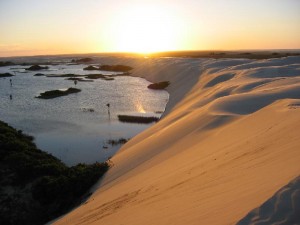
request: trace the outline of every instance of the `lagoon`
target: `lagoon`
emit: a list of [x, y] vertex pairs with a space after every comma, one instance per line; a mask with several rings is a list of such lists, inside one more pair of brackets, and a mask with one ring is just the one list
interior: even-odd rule
[[[151, 90], [146, 87], [151, 83], [141, 78], [125, 76], [112, 77], [115, 79], [93, 79], [93, 82], [79, 82], [75, 85], [74, 81], [63, 77], [33, 76], [38, 73], [50, 75], [75, 74], [79, 75], [94, 74], [102, 74], [110, 77], [121, 73], [106, 71], [86, 71], [82, 69], [87, 65], [63, 62], [56, 65], [47, 65], [50, 69], [38, 71], [27, 71], [28, 66], [15, 65], [0, 67], [0, 73], [10, 72], [14, 77], [0, 78], [0, 119], [14, 127], [34, 136], [38, 148], [48, 152], [60, 159], [68, 165], [74, 165], [78, 163], [91, 163], [104, 161], [116, 153], [121, 145], [110, 145], [108, 140], [116, 140], [122, 138], [129, 139], [152, 125], [123, 123], [118, 120], [118, 115], [135, 115], [160, 117], [164, 110], [169, 97], [168, 92], [161, 90]], [[81, 92], [50, 99], [42, 99], [36, 98], [42, 92], [53, 90], [65, 90], [71, 87], [77, 87]], [[110, 104], [109, 112], [106, 104]], [[9, 84], [12, 79], [12, 85]]]

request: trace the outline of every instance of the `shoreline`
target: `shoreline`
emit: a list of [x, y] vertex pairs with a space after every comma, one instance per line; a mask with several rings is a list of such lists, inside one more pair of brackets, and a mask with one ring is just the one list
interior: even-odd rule
[[[94, 199], [91, 197], [95, 194], [102, 182], [105, 177], [105, 174], [104, 177], [100, 178], [97, 183], [92, 186], [89, 190], [90, 195], [83, 199], [81, 203], [77, 206], [72, 209], [68, 212], [46, 223], [46, 225], [49, 225], [59, 221], [61, 219], [62, 219], [71, 212], [84, 205], [89, 202], [90, 199]], [[165, 115], [166, 117], [166, 112], [167, 108], [167, 106], [169, 111], [170, 110], [175, 106], [170, 106], [168, 108], [168, 104], [169, 104], [171, 95], [169, 91], [168, 92], [168, 87], [163, 91], [167, 91], [169, 96], [169, 100], [166, 105], [165, 109], [162, 114], [161, 116], [161, 120]], [[146, 80], [152, 83], [159, 82], [154, 80], [154, 81], [147, 79], [147, 77], [142, 76], [134, 74], [134, 69], [136, 68], [133, 68], [133, 73], [128, 74], [127, 76], [138, 77]], [[119, 149], [115, 154], [118, 154], [123, 149], [125, 145], [130, 144], [130, 141], [128, 141], [128, 142], [121, 146]], [[140, 133], [136, 135], [137, 137]], [[173, 83], [169, 84], [172, 85], [172, 84]], [[144, 132], [143, 130], [142, 133]]]

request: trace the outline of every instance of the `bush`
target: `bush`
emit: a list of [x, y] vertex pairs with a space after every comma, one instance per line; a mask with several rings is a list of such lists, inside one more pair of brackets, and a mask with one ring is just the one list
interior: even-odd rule
[[15, 76], [10, 73], [0, 73], [0, 78], [3, 77], [10, 77]]
[[9, 61], [3, 61], [5, 62], [1, 61], [0, 62], [0, 67], [7, 66], [14, 65], [14, 63]]
[[[95, 163], [90, 165], [80, 164], [72, 167], [68, 167], [58, 159], [51, 155], [36, 148], [36, 145], [32, 142], [33, 138], [18, 131], [0, 121], [0, 224], [20, 224], [29, 225], [42, 224], [66, 212], [77, 204], [82, 197], [95, 182], [107, 171], [109, 167], [108, 163]], [[10, 192], [5, 191], [9, 188]]]
[[138, 116], [122, 115], [118, 115], [118, 117], [119, 121], [123, 122], [132, 123], [143, 123], [147, 124], [149, 123], [156, 122], [160, 119], [157, 117], [148, 117]]
[[29, 66], [31, 67], [25, 69], [25, 70], [34, 71], [42, 70], [49, 69], [49, 67], [48, 66], [42, 67], [44, 66], [34, 65], [33, 66]]
[[50, 99], [54, 98], [68, 95], [73, 93], [77, 93], [81, 91], [80, 89], [74, 88], [68, 88], [66, 91], [56, 90], [47, 91], [43, 93], [39, 94], [41, 95], [36, 98], [40, 98], [45, 99]]
[[164, 82], [155, 83], [148, 85], [148, 87], [149, 89], [160, 90], [164, 89], [169, 86], [170, 82], [168, 81], [162, 81]]

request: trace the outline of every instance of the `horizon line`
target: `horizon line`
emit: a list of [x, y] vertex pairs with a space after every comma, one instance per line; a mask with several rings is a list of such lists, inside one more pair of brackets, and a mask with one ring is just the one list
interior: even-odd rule
[[137, 52], [127, 52], [117, 51], [103, 52], [99, 52], [71, 53], [65, 53], [51, 54], [23, 55], [22, 55], [0, 56], [0, 58], [4, 58], [25, 57], [36, 57], [55, 56], [59, 56], [78, 55], [90, 55], [101, 54], [105, 55], [122, 54], [128, 54], [135, 55], [146, 56], [165, 53], [173, 53], [194, 52], [194, 53], [201, 52], [239, 52], [243, 51], [254, 52], [259, 52], [280, 51], [291, 51], [295, 52], [299, 51], [300, 53], [300, 48], [283, 48], [279, 49], [267, 48], [265, 49], [230, 49], [226, 50], [218, 49], [196, 50], [171, 50], [152, 52], [147, 53]]

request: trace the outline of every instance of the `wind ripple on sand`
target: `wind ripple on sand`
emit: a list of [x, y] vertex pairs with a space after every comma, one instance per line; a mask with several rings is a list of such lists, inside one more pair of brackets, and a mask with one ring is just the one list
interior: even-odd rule
[[292, 181], [287, 185], [282, 188], [263, 204], [259, 207], [253, 210], [245, 217], [236, 224], [239, 225], [268, 225], [272, 224], [281, 225], [293, 225], [300, 224], [300, 177], [298, 177]]
[[[300, 99], [300, 69], [299, 58], [295, 57], [291, 57], [278, 60], [265, 60], [249, 62], [245, 61], [240, 65], [234, 65], [234, 63], [226, 61], [217, 63], [217, 61], [209, 61], [204, 66], [206, 72], [201, 76], [200, 81], [203, 84], [201, 89], [199, 89], [199, 94], [204, 91], [206, 91], [206, 95], [203, 99], [207, 100], [205, 104], [210, 103], [210, 110], [214, 112], [220, 112], [224, 114], [230, 114], [245, 115], [253, 113], [269, 105], [278, 100], [287, 98], [296, 99]], [[196, 106], [200, 106], [199, 101]], [[226, 67], [222, 69], [225, 63]], [[215, 66], [218, 70], [212, 68]]]

